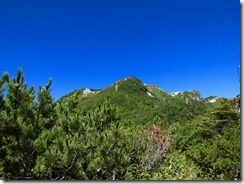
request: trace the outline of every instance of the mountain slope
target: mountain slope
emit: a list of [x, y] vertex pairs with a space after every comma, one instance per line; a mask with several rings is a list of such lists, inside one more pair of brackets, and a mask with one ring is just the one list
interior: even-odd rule
[[133, 122], [148, 122], [153, 116], [151, 112], [155, 107], [157, 100], [148, 95], [148, 91], [146, 85], [145, 87], [140, 80], [133, 77], [125, 78], [121, 80], [116, 82], [112, 85], [96, 94], [87, 98], [82, 99], [79, 104], [79, 108], [84, 110], [96, 107], [99, 104], [103, 103], [106, 99], [110, 99], [111, 103], [117, 106], [121, 115], [128, 121], [129, 120]]
[[75, 104], [75, 108], [79, 109], [81, 111], [86, 111], [95, 108], [101, 104], [107, 99], [109, 99], [111, 104], [115, 105], [118, 109], [118, 113], [122, 118], [126, 124], [144, 125], [153, 123], [156, 117], [161, 119], [160, 126], [166, 128], [176, 121], [180, 121], [184, 122], [192, 118], [196, 115], [203, 113], [205, 108], [204, 104], [201, 97], [200, 93], [195, 91], [191, 91], [185, 92], [179, 95], [172, 96], [163, 90], [158, 88], [150, 88], [143, 84], [142, 81], [134, 77], [127, 77], [117, 81], [108, 87], [102, 90], [96, 91], [92, 91], [88, 94], [84, 95], [84, 89], [75, 91], [67, 95], [60, 100], [60, 102], [71, 102]]

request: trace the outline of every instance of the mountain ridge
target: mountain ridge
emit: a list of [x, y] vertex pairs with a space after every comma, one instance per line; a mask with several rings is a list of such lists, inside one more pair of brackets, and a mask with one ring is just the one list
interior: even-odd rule
[[[149, 87], [139, 79], [134, 77], [126, 77], [121, 79], [114, 82], [114, 83], [103, 89], [94, 91], [87, 88], [82, 88], [82, 90], [76, 90], [68, 94], [59, 101], [68, 101], [72, 100], [77, 102], [77, 109], [84, 111], [90, 110], [98, 106], [108, 99], [112, 105], [118, 106], [120, 113], [125, 119], [138, 124], [151, 122], [155, 117], [159, 117], [166, 120], [165, 126], [169, 126], [174, 121], [179, 121], [180, 119], [181, 113], [185, 113], [190, 112], [188, 117], [184, 117], [189, 120], [197, 114], [204, 112], [205, 106], [207, 105], [201, 96], [200, 93], [194, 90], [190, 90], [179, 95], [173, 96], [161, 89], [154, 86], [153, 87]], [[168, 113], [169, 110], [172, 113]], [[175, 118], [171, 118], [172, 115]]]
[[[153, 92], [158, 91], [156, 92], [157, 94], [159, 90], [160, 91], [169, 95], [174, 96], [181, 95], [185, 93], [199, 93], [199, 94], [201, 93], [193, 89], [184, 91], [166, 92], [164, 89], [157, 87], [157, 85], [153, 83], [154, 84], [150, 84], [144, 83], [139, 79], [135, 77], [131, 76], [127, 76], [120, 79], [116, 80], [111, 84], [106, 87], [101, 89], [97, 89], [85, 87], [83, 88], [77, 89], [60, 97], [58, 100], [59, 100], [69, 95], [78, 91], [85, 93], [85, 96], [87, 96], [87, 90], [92, 92], [96, 94], [101, 91], [105, 90], [109, 88], [114, 87], [115, 91], [117, 91], [119, 90], [119, 86], [124, 82], [128, 80], [135, 80], [140, 81], [140, 83], [144, 85], [147, 89], [146, 93], [150, 96], [153, 97]], [[213, 96], [209, 96], [205, 98], [203, 98], [203, 99], [210, 102], [210, 103], [214, 103], [217, 99], [221, 98], [222, 97]], [[211, 97], [215, 97], [216, 99], [216, 100], [212, 99], [211, 101], [210, 99]], [[85, 92], [83, 91], [86, 90]], [[154, 89], [156, 90], [153, 90]]]

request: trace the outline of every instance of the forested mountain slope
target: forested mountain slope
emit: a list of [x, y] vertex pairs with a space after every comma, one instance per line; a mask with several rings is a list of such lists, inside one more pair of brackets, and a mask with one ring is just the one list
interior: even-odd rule
[[199, 92], [192, 90], [172, 95], [158, 88], [148, 88], [139, 79], [132, 77], [127, 77], [118, 81], [104, 89], [97, 90], [85, 88], [75, 90], [56, 101], [51, 97], [51, 81], [35, 92], [33, 87], [28, 88], [21, 70], [18, 70], [17, 76], [11, 79], [7, 74], [3, 74], [0, 83], [0, 157], [0, 178], [5, 180], [12, 179], [85, 180], [190, 180], [231, 180], [240, 179], [240, 111], [235, 109], [240, 97], [231, 99], [219, 98], [217, 103], [210, 103], [208, 99], [203, 99]]
[[109, 99], [111, 104], [116, 105], [118, 108], [122, 118], [125, 118], [126, 121], [132, 121], [139, 125], [144, 125], [148, 123], [156, 117], [164, 120], [164, 126], [168, 125], [183, 118], [186, 120], [190, 119], [199, 114], [204, 113], [208, 105], [202, 99], [199, 92], [195, 91], [188, 91], [176, 96], [172, 96], [164, 91], [160, 89], [156, 88], [149, 88], [144, 85], [140, 80], [133, 77], [129, 77], [120, 80], [117, 82], [109, 86], [108, 88], [101, 90], [95, 94], [91, 93], [86, 96], [83, 95], [83, 90], [79, 90], [71, 93], [63, 98], [59, 100], [59, 102], [70, 101], [77, 101], [77, 108], [81, 110], [87, 110], [97, 106], [105, 101], [105, 99]]

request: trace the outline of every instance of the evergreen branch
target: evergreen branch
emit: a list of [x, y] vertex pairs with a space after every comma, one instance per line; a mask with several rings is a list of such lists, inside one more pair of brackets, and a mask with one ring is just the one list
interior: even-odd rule
[[76, 162], [78, 158], [78, 156], [77, 152], [76, 152], [73, 159], [71, 164], [65, 171], [66, 173], [70, 171], [72, 169]]

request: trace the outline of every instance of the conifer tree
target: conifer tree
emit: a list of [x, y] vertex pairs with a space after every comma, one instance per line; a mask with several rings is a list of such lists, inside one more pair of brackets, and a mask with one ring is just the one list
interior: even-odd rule
[[[6, 118], [6, 113], [4, 109], [5, 103], [4, 96], [3, 92], [5, 91], [5, 86], [6, 82], [8, 79], [8, 75], [9, 74], [5, 73], [2, 76], [1, 80], [0, 78], [0, 145], [3, 145], [5, 142], [5, 137], [3, 137], [7, 135], [4, 135], [5, 128], [5, 124], [4, 122]], [[5, 148], [2, 146], [0, 146], [0, 159], [1, 157], [0, 164], [0, 179], [3, 179], [4, 173], [4, 163], [5, 163], [3, 159], [5, 157], [6, 153]]]
[[53, 126], [43, 130], [39, 137], [35, 140], [35, 147], [38, 153], [37, 161], [33, 171], [35, 175], [38, 179], [63, 180], [72, 179], [77, 179], [77, 176], [80, 176], [80, 179], [85, 179], [85, 175], [82, 169], [78, 163], [79, 160], [82, 164], [81, 152], [84, 142], [83, 143], [84, 136], [83, 132], [88, 128], [81, 120], [81, 112], [75, 110], [70, 109], [70, 103], [66, 102], [62, 103], [60, 101], [55, 108], [57, 112], [57, 117], [56, 122]]
[[37, 102], [35, 98], [34, 87], [27, 88], [27, 83], [24, 82], [24, 76], [21, 69], [18, 69], [17, 76], [11, 79], [6, 74], [2, 75], [1, 84], [1, 92], [6, 88], [6, 96], [4, 99], [2, 93], [0, 98], [1, 118], [1, 149], [1, 171], [3, 179], [31, 179], [35, 178], [32, 171], [36, 163], [37, 153], [33, 142], [36, 140], [43, 130], [52, 127], [55, 121], [55, 117], [54, 102], [50, 94], [50, 88], [51, 82], [50, 80], [43, 90], [39, 87]]
[[7, 80], [6, 87], [7, 92], [5, 101], [4, 110], [4, 115], [3, 126], [1, 130], [1, 134], [3, 134], [1, 149], [4, 154], [2, 160], [4, 176], [3, 177], [7, 179], [22, 179], [26, 178], [31, 177], [31, 167], [33, 163], [31, 156], [34, 151], [32, 141], [33, 132], [34, 110], [34, 87], [27, 89], [27, 85], [24, 81], [24, 77], [21, 69], [18, 69], [17, 76], [11, 80]]

